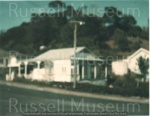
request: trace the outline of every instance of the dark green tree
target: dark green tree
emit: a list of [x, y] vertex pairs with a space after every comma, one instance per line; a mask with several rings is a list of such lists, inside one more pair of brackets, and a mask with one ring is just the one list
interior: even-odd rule
[[105, 12], [103, 16], [103, 18], [106, 24], [107, 23], [109, 26], [114, 27], [119, 27], [120, 26], [119, 21], [120, 23], [120, 19], [122, 16], [122, 12], [120, 11], [115, 7], [109, 6], [111, 7], [105, 7]]
[[136, 25], [136, 21], [134, 17], [130, 15], [123, 15], [125, 16], [121, 17], [119, 22], [120, 24], [120, 28], [125, 31], [127, 32], [133, 27]]
[[146, 77], [148, 73], [149, 65], [149, 59], [148, 58], [146, 59], [141, 56], [141, 58], [140, 56], [137, 60], [139, 68], [140, 71], [142, 76], [140, 77], [144, 78], [144, 83], [146, 81]]
[[133, 37], [140, 37], [140, 35], [142, 31], [141, 27], [137, 26], [132, 26], [134, 27], [129, 27], [129, 30], [127, 32], [128, 36]]
[[126, 33], [122, 30], [120, 29], [116, 29], [114, 35], [112, 37], [114, 41], [114, 45], [118, 47], [116, 48], [120, 51], [129, 51], [130, 50], [129, 45], [129, 41], [128, 41]]
[[141, 38], [144, 39], [149, 40], [149, 28], [142, 28], [142, 29], [141, 33], [139, 33]]
[[61, 8], [65, 7], [63, 8], [67, 7], [66, 6], [64, 2], [60, 1], [52, 1], [49, 3], [49, 7], [56, 8], [56, 9]]

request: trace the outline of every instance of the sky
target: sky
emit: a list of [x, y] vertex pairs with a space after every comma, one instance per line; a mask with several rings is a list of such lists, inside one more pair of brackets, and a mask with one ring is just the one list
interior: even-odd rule
[[[129, 14], [134, 16], [137, 22], [137, 26], [138, 25], [142, 27], [148, 27], [149, 13], [149, 4], [148, 0], [75, 0], [77, 1], [69, 0], [65, 0], [64, 2], [68, 5], [73, 5], [75, 9], [83, 6], [87, 6], [88, 8], [86, 12], [92, 13], [96, 13], [99, 15], [97, 16], [102, 16], [104, 11], [104, 8], [109, 6], [113, 6], [117, 8], [118, 10], [122, 11], [123, 14]], [[20, 25], [24, 22], [29, 22], [31, 18], [31, 14], [35, 12], [36, 13], [40, 13], [44, 11], [49, 13], [49, 9], [48, 5], [51, 0], [44, 1], [38, 0], [34, 1], [29, 0], [23, 1], [25, 0], [15, 0], [11, 1], [5, 0], [0, 0], [0, 30], [6, 30]]]

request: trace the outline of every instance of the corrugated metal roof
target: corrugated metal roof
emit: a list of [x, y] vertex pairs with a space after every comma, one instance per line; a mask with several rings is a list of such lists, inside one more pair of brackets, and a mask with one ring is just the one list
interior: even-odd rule
[[[70, 59], [70, 58], [74, 53], [74, 48], [63, 48], [59, 49], [53, 49], [46, 52], [38, 56], [31, 60], [37, 60], [35, 61], [40, 60], [59, 60], [66, 59]], [[77, 53], [85, 49], [85, 47], [77, 47], [76, 52]]]
[[[105, 60], [101, 59], [95, 55], [94, 55], [90, 53], [86, 53], [82, 52], [84, 53], [80, 52], [82, 53], [77, 53], [76, 55], [76, 59], [79, 60], [87, 60], [91, 61], [89, 60], [98, 61], [103, 61]], [[74, 55], [73, 56], [72, 54], [71, 59], [74, 59]]]

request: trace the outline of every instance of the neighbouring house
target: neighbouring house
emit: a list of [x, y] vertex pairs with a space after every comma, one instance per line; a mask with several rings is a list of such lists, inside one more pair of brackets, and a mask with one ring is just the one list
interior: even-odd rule
[[9, 52], [5, 51], [1, 49], [0, 50], [0, 68], [6, 68], [8, 63], [9, 57]]
[[[18, 75], [18, 77], [22, 77], [23, 76], [28, 79], [41, 81], [45, 81], [52, 82], [50, 81], [61, 82], [72, 82], [74, 79], [74, 48], [63, 48], [61, 49], [53, 49], [39, 55], [33, 58], [29, 58], [18, 61], [15, 57], [12, 57], [10, 62], [8, 66], [10, 71], [9, 70], [9, 75], [11, 75], [12, 71], [13, 70], [14, 70], [16, 75]], [[105, 74], [104, 75], [105, 71], [101, 72], [102, 68], [102, 64], [104, 63], [104, 60], [99, 58], [90, 52], [87, 48], [83, 47], [77, 47], [76, 50], [76, 61], [77, 69], [76, 67], [77, 73], [77, 81], [86, 80], [97, 80], [103, 78]]]
[[[143, 48], [141, 48], [139, 49], [132, 54], [126, 59], [112, 62], [112, 72], [117, 75], [121, 75], [120, 76], [124, 75], [128, 73], [128, 69], [132, 72], [136, 74], [141, 74], [141, 72], [140, 72], [137, 59], [140, 57], [142, 57], [146, 59], [149, 58], [149, 51]], [[149, 75], [149, 73], [147, 76], [148, 79]]]
[[[19, 76], [18, 74], [19, 70], [18, 72], [18, 66], [19, 68], [20, 66], [20, 62], [27, 59], [32, 58], [34, 57], [28, 57], [28, 56], [15, 51], [11, 51], [9, 52], [9, 56], [8, 65], [7, 66], [9, 70], [9, 74], [6, 74], [6, 80], [8, 80], [12, 81], [15, 77], [15, 76]], [[19, 69], [21, 70], [19, 71], [23, 70], [22, 66], [21, 69], [20, 67]]]

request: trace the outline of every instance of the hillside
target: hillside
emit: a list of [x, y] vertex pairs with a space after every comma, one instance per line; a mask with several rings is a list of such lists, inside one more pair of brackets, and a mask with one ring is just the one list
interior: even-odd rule
[[[85, 46], [98, 55], [104, 55], [102, 56], [112, 55], [116, 54], [117, 55], [127, 54], [141, 47], [148, 49], [149, 34], [149, 30], [136, 25], [136, 21], [134, 17], [130, 15], [123, 15], [119, 17], [115, 14], [118, 10], [114, 7], [106, 7], [104, 15], [101, 17], [92, 14], [76, 13], [72, 16], [70, 13], [73, 11], [76, 12], [81, 9], [75, 9], [71, 6], [66, 6], [65, 10], [54, 13], [48, 13], [34, 14], [36, 13], [31, 14], [31, 22], [23, 22], [20, 26], [11, 28], [6, 31], [0, 31], [0, 49], [8, 50], [13, 50], [17, 51], [21, 53], [32, 55], [36, 55], [49, 49], [73, 47], [73, 42], [74, 34], [73, 36], [74, 28], [74, 24], [70, 23], [71, 20], [80, 20], [85, 22], [85, 25], [78, 25], [77, 34], [77, 46]], [[108, 17], [107, 14], [112, 13], [109, 9], [110, 8], [114, 10], [113, 17]], [[40, 46], [44, 46], [45, 48], [43, 51], [39, 50]], [[50, 5], [49, 7], [55, 7]], [[57, 0], [56, 3], [57, 5]]]
[[[128, 41], [130, 41], [131, 47], [134, 49], [130, 49], [132, 50], [121, 52], [123, 51], [118, 51], [116, 54], [123, 56], [127, 56], [133, 53], [134, 52], [136, 52], [134, 51], [140, 48], [144, 48], [148, 50], [149, 50], [149, 41], [141, 38], [135, 37], [128, 37]], [[114, 43], [115, 44], [114, 40], [110, 39], [111, 40], [106, 41], [106, 44], [112, 49], [116, 48], [115, 47]]]

